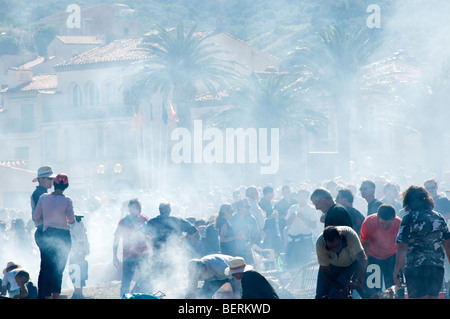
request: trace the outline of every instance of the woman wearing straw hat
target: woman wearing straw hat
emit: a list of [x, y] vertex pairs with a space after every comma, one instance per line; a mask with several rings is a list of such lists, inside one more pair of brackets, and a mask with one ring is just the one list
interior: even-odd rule
[[251, 266], [246, 264], [244, 258], [240, 257], [235, 257], [229, 261], [229, 266], [225, 270], [225, 274], [233, 276], [237, 280], [241, 280], [241, 299], [279, 299], [279, 297], [275, 290], [272, 286], [263, 275], [258, 272], [253, 270]]

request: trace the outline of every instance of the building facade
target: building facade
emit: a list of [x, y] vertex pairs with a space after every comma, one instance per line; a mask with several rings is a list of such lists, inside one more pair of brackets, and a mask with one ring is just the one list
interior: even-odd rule
[[[1, 133], [0, 145], [2, 149], [0, 160], [22, 160], [26, 169], [36, 170], [43, 164], [51, 165], [55, 171], [70, 174], [72, 191], [87, 194], [98, 191], [133, 190], [164, 186], [165, 177], [172, 172], [168, 150], [170, 130], [164, 118], [164, 105], [160, 96], [155, 94], [147, 100], [136, 103], [130, 97], [130, 86], [143, 64], [151, 63], [146, 53], [137, 49], [143, 38], [117, 40], [84, 52], [55, 66], [53, 74], [34, 74], [28, 67], [9, 68], [9, 86], [1, 91], [0, 104], [5, 111], [0, 113]], [[219, 33], [209, 39], [228, 52], [227, 58], [236, 60], [243, 67], [240, 72], [248, 74], [254, 71], [262, 71], [270, 67], [278, 68], [279, 60], [225, 33]], [[202, 110], [198, 110], [191, 116], [202, 117]]]

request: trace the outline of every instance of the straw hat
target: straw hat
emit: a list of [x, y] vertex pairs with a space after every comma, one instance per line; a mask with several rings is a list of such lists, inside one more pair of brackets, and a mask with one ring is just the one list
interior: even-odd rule
[[52, 179], [56, 177], [56, 176], [53, 172], [50, 166], [44, 166], [39, 168], [37, 173], [37, 177], [32, 180], [33, 182], [37, 182], [38, 180], [38, 178], [45, 177], [52, 178]]
[[234, 257], [234, 258], [230, 260], [229, 265], [230, 266], [225, 269], [225, 274], [228, 275], [232, 275], [236, 273], [241, 273], [247, 270], [253, 269], [252, 268], [252, 266], [248, 265], [246, 265], [244, 258], [240, 257]]
[[21, 266], [13, 262], [8, 262], [6, 267], [3, 271], [3, 274], [5, 274], [14, 267], [15, 268], [21, 268]]

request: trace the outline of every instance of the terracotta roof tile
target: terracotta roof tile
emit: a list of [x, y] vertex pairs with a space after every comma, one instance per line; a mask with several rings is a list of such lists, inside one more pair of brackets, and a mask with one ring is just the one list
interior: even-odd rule
[[42, 93], [55, 93], [57, 86], [57, 74], [44, 74], [42, 75], [33, 76], [32, 81], [23, 84], [19, 86], [12, 89], [6, 88], [1, 91], [3, 93], [10, 91], [38, 91]]
[[65, 44], [81, 44], [96, 45], [100, 45], [104, 44], [102, 40], [97, 38], [96, 36], [56, 36], [56, 38], [60, 41]]
[[57, 69], [61, 69], [69, 67], [101, 63], [107, 63], [125, 61], [131, 61], [142, 60], [148, 58], [147, 53], [137, 48], [142, 41], [142, 37], [137, 39], [123, 39], [114, 41], [107, 45], [95, 48], [80, 54], [56, 66]]

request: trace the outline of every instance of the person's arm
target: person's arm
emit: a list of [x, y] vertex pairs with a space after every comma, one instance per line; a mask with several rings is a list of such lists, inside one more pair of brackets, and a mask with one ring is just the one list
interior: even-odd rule
[[446, 239], [448, 240], [444, 240], [443, 243], [444, 250], [447, 256], [448, 261], [450, 262], [450, 239]]
[[74, 224], [75, 222], [75, 214], [73, 208], [73, 203], [71, 199], [72, 198], [68, 198], [68, 203], [67, 207], [66, 212], [67, 223], [70, 224]]
[[28, 296], [28, 291], [27, 287], [23, 282], [20, 286], [20, 292], [19, 294], [14, 296], [12, 299], [20, 299], [24, 298]]
[[285, 223], [285, 227], [288, 231], [291, 226], [293, 222], [296, 217], [297, 209], [297, 207], [291, 207], [288, 211], [288, 212], [285, 217], [286, 225]]
[[227, 224], [224, 223], [221, 227], [219, 235], [219, 238], [220, 242], [229, 242], [235, 240], [241, 239], [241, 237], [236, 235], [231, 237], [227, 237], [228, 228]]
[[397, 244], [396, 262], [395, 264], [393, 276], [394, 276], [394, 283], [398, 285], [402, 282], [402, 271], [404, 274], [405, 263], [406, 253], [407, 255], [408, 244], [406, 243], [400, 243], [402, 242], [398, 243]]
[[1, 295], [4, 296], [5, 296], [7, 291], [7, 286], [3, 286], [2, 284]]
[[364, 290], [364, 282], [366, 270], [368, 265], [368, 261], [367, 256], [364, 250], [363, 250], [356, 255], [357, 263], [357, 268], [355, 272], [356, 285], [358, 287]]
[[370, 247], [370, 241], [362, 238], [360, 238], [360, 240], [365, 252], [366, 252], [366, 256], [368, 254]]
[[114, 236], [113, 247], [113, 265], [116, 267], [120, 266], [119, 265], [119, 261], [117, 255], [118, 248], [119, 244], [119, 240], [118, 236]]
[[119, 260], [117, 256], [118, 248], [120, 240], [120, 222], [114, 234], [113, 245], [113, 264], [115, 267], [119, 267]]
[[33, 221], [42, 221], [42, 201], [38, 201], [38, 202], [34, 211], [33, 212], [32, 217]]

